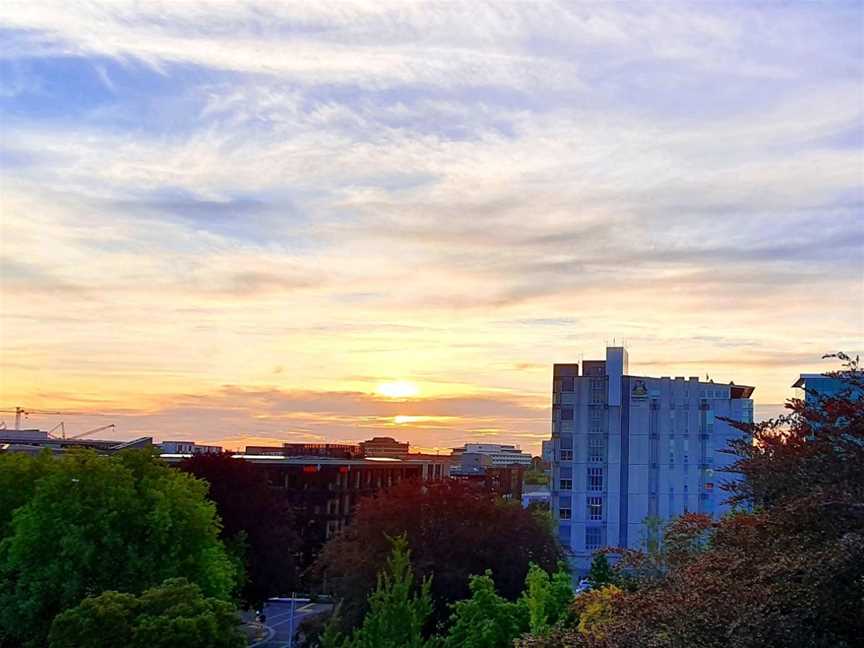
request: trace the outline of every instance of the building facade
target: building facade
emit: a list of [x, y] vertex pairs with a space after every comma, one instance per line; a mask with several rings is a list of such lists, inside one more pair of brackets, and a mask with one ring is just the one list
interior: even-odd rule
[[530, 467], [532, 459], [531, 455], [522, 451], [514, 445], [500, 444], [474, 443], [466, 443], [462, 448], [453, 448], [452, 455], [455, 461], [460, 462], [462, 454], [468, 454], [485, 455], [489, 457], [492, 466], [508, 466], [513, 464], [517, 464]]
[[[247, 446], [245, 453], [230, 455], [235, 459], [241, 459], [253, 465], [265, 474], [271, 487], [283, 495], [302, 522], [297, 529], [303, 545], [304, 564], [308, 564], [326, 540], [345, 528], [350, 521], [360, 499], [396, 485], [404, 481], [438, 481], [447, 479], [449, 457], [425, 457], [400, 460], [393, 458], [345, 458], [326, 454], [339, 454], [340, 449], [318, 444], [310, 447], [309, 451], [318, 453], [305, 456], [285, 455], [279, 446]], [[161, 458], [170, 465], [178, 465], [193, 455], [187, 454], [162, 453]], [[294, 453], [298, 449], [290, 447], [287, 452]]]
[[199, 444], [193, 441], [163, 441], [160, 445], [160, 449], [162, 453], [198, 454], [219, 454], [223, 452], [222, 446]]
[[369, 440], [365, 441], [359, 443], [362, 452], [365, 457], [386, 457], [403, 458], [408, 456], [409, 452], [409, 442], [399, 442], [390, 437], [375, 437]]
[[569, 547], [576, 569], [587, 570], [594, 552], [604, 546], [638, 548], [646, 544], [649, 518], [665, 522], [686, 512], [698, 512], [718, 517], [727, 510], [719, 483], [734, 476], [719, 472], [734, 460], [722, 451], [740, 432], [719, 417], [753, 422], [752, 387], [701, 381], [697, 377], [658, 378], [630, 375], [627, 351], [621, 347], [608, 347], [605, 360], [583, 361], [581, 371], [578, 364], [555, 364], [553, 371], [551, 506], [562, 545]]

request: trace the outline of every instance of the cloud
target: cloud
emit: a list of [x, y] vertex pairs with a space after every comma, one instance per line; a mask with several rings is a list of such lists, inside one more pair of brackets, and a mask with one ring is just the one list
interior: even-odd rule
[[[546, 401], [550, 364], [600, 353], [607, 338], [631, 339], [633, 362], [654, 371], [654, 359], [714, 373], [714, 362], [734, 380], [757, 384], [757, 398], [780, 403], [797, 368], [805, 371], [824, 350], [861, 348], [863, 260], [860, 81], [864, 60], [855, 4], [775, 6], [746, 3], [621, 5], [340, 2], [333, 4], [60, 3], [12, 1], [0, 6], [0, 116], [6, 126], [0, 156], [3, 178], [2, 385], [8, 399], [53, 401], [65, 394], [175, 413], [147, 421], [192, 432], [193, 407], [177, 393], [208, 394], [208, 422], [231, 422], [263, 437], [283, 430], [275, 420], [258, 430], [255, 417], [234, 415], [218, 389], [227, 382], [237, 385], [231, 397], [275, 407], [277, 403], [353, 409], [317, 412], [336, 426], [332, 431], [291, 419], [292, 434], [351, 435], [354, 426], [390, 429], [393, 415], [425, 417], [429, 444], [434, 434], [545, 434], [522, 401], [460, 402], [465, 393], [524, 394], [533, 404]], [[362, 397], [376, 382], [402, 378], [421, 381], [436, 399], [401, 412]], [[468, 417], [456, 433], [446, 417]], [[342, 406], [313, 395], [336, 393]], [[278, 396], [264, 396], [276, 375]]]
[[[220, 441], [232, 447], [264, 441], [268, 444], [310, 440], [347, 441], [356, 442], [377, 435], [395, 436], [424, 447], [463, 443], [477, 434], [494, 435], [504, 442], [527, 438], [525, 430], [545, 430], [548, 426], [548, 411], [545, 405], [523, 396], [490, 394], [395, 401], [360, 392], [333, 392], [289, 391], [277, 389], [257, 390], [227, 386], [215, 392], [196, 395], [173, 395], [150, 410], [130, 411], [118, 410], [109, 405], [75, 400], [69, 401], [72, 409], [65, 415], [75, 431], [110, 421], [117, 425], [117, 435], [124, 437], [154, 435], [160, 440], [190, 437], [202, 441]], [[49, 425], [52, 421], [34, 419], [32, 423]], [[487, 427], [494, 421], [495, 429]]]

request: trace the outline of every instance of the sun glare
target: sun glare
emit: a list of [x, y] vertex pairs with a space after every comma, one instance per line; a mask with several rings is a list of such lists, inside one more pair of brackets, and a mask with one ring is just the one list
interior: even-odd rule
[[376, 388], [376, 393], [389, 398], [403, 398], [415, 396], [420, 393], [417, 385], [411, 382], [404, 381], [388, 382], [381, 384]]

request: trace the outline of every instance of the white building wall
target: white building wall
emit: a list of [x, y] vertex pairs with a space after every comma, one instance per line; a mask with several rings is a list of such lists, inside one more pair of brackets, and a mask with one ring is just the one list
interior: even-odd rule
[[[730, 398], [729, 386], [701, 382], [697, 379], [633, 377], [624, 375], [619, 379], [621, 406], [608, 402], [616, 397], [616, 390], [607, 384], [604, 390], [604, 403], [592, 403], [591, 376], [574, 377], [573, 391], [553, 394], [554, 416], [561, 416], [572, 407], [572, 420], [553, 420], [552, 509], [559, 526], [559, 538], [572, 549], [576, 568], [587, 569], [594, 551], [586, 548], [586, 528], [597, 527], [597, 523], [588, 519], [588, 497], [603, 495], [603, 545], [618, 546], [625, 535], [628, 548], [641, 548], [646, 540], [645, 519], [654, 513], [664, 522], [688, 511], [720, 516], [728, 509], [722, 502], [726, 495], [720, 487], [721, 481], [733, 478], [718, 471], [735, 459], [720, 451], [741, 433], [717, 418], [723, 416], [752, 421], [752, 400]], [[589, 439], [593, 433], [592, 412], [600, 412], [602, 435], [606, 445], [605, 462], [598, 464], [589, 461]], [[604, 481], [602, 494], [588, 489], [588, 469], [602, 465]], [[560, 519], [559, 510], [570, 502], [571, 520]], [[626, 497], [626, 529], [621, 529], [622, 497]], [[569, 474], [573, 489], [562, 491], [560, 480]], [[626, 422], [627, 453], [622, 446], [622, 421]], [[562, 460], [561, 451], [572, 449], [573, 460]], [[626, 483], [627, 493], [621, 493], [622, 481]], [[622, 367], [626, 365], [626, 356], [621, 356]]]

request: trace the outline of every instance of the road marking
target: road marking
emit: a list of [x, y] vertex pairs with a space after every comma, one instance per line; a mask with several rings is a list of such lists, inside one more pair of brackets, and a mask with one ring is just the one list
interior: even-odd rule
[[[278, 626], [283, 625], [290, 622], [292, 618], [289, 618], [285, 620], [275, 624], [270, 624], [270, 627], [274, 628]], [[298, 618], [302, 616], [306, 616], [305, 612], [303, 615], [298, 614], [294, 615], [298, 617]]]

